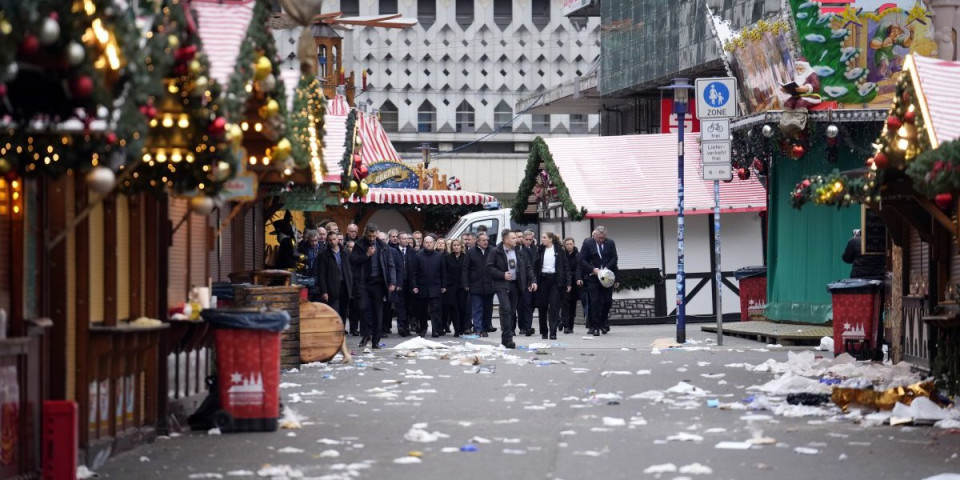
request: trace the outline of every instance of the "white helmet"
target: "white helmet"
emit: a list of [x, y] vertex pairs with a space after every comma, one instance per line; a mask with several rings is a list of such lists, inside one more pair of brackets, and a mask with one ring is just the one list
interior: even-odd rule
[[615, 281], [615, 276], [614, 272], [606, 268], [600, 268], [598, 275], [598, 279], [602, 286], [606, 288], [610, 288], [614, 285]]

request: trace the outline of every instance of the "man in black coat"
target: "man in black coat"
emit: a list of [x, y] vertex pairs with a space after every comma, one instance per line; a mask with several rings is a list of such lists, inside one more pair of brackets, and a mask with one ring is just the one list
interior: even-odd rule
[[[517, 316], [517, 325], [521, 333], [527, 336], [532, 336], [535, 332], [533, 326], [533, 311], [536, 306], [535, 301], [535, 296], [531, 291], [521, 291]], [[524, 254], [529, 265], [534, 265], [535, 260], [537, 253], [537, 247], [535, 239], [535, 232], [529, 229], [522, 232], [522, 238], [518, 238], [518, 250]]]
[[571, 277], [573, 282], [572, 289], [565, 296], [565, 303], [562, 312], [562, 319], [561, 323], [565, 334], [569, 334], [573, 333], [574, 322], [576, 315], [576, 305], [578, 300], [581, 299], [582, 279], [580, 276], [580, 255], [573, 238], [566, 238], [564, 241], [564, 252], [567, 258], [567, 263], [571, 271]]
[[849, 240], [841, 259], [846, 263], [852, 264], [850, 278], [858, 278], [876, 280], [884, 280], [886, 275], [886, 258], [884, 254], [863, 255], [862, 250], [862, 245], [861, 230], [855, 228], [852, 238]]
[[537, 287], [532, 266], [518, 247], [517, 234], [506, 228], [501, 234], [502, 242], [488, 257], [486, 266], [488, 275], [492, 281], [499, 303], [502, 344], [508, 349], [516, 348], [513, 338], [516, 321], [516, 313], [521, 290], [536, 292]]
[[360, 343], [360, 349], [365, 347], [372, 342], [372, 348], [376, 349], [380, 348], [381, 330], [383, 310], [386, 295], [395, 291], [396, 281], [392, 255], [386, 243], [381, 241], [377, 238], [378, 228], [376, 224], [368, 223], [364, 231], [364, 236], [357, 241], [351, 256], [351, 263], [358, 268], [355, 273], [360, 275], [359, 281], [360, 287], [358, 292], [361, 297], [362, 308], [364, 314], [361, 332], [363, 336]]
[[489, 245], [489, 236], [485, 233], [480, 233], [477, 237], [476, 246], [467, 250], [467, 256], [463, 271], [463, 283], [467, 288], [470, 298], [472, 324], [476, 333], [483, 337], [487, 337], [488, 333], [497, 332], [492, 326], [493, 298], [494, 294], [493, 283], [486, 271], [486, 262], [493, 249]]
[[317, 286], [318, 293], [321, 301], [331, 306], [337, 311], [346, 326], [348, 319], [349, 304], [353, 291], [354, 284], [349, 254], [340, 247], [337, 235], [330, 235], [327, 239], [327, 247], [319, 253], [316, 260]]
[[[441, 307], [442, 296], [446, 289], [446, 270], [443, 255], [435, 250], [436, 240], [432, 235], [427, 235], [423, 240], [422, 249], [417, 255], [411, 275], [413, 293], [423, 302], [427, 304], [427, 309], [431, 322], [432, 337], [436, 338], [442, 335], [444, 328]], [[418, 332], [420, 336], [425, 336], [427, 323], [425, 316], [419, 318]]]
[[534, 264], [534, 271], [537, 276], [538, 292], [536, 296], [540, 330], [542, 339], [548, 339], [547, 329], [549, 328], [549, 339], [556, 339], [557, 329], [560, 322], [560, 309], [563, 303], [564, 297], [572, 289], [573, 281], [566, 253], [560, 244], [560, 240], [553, 232], [546, 232], [541, 235], [541, 243], [538, 249]]
[[581, 276], [589, 295], [590, 311], [587, 323], [588, 333], [595, 336], [609, 332], [609, 312], [612, 305], [612, 298], [613, 288], [604, 288], [599, 281], [598, 276], [600, 268], [607, 268], [617, 275], [618, 271], [617, 263], [618, 259], [616, 247], [614, 241], [607, 238], [607, 232], [605, 227], [599, 226], [593, 231], [593, 237], [584, 241], [580, 251], [581, 258], [580, 265]]
[[[384, 305], [382, 323], [382, 337], [387, 339], [392, 328], [392, 322], [396, 309], [398, 299], [402, 293], [406, 272], [402, 256], [395, 246], [398, 241], [399, 236], [397, 230], [393, 229], [387, 233], [381, 232], [378, 233], [378, 239], [386, 243], [393, 258], [394, 272], [394, 276], [397, 282], [397, 289], [387, 295], [387, 300]], [[398, 331], [400, 325], [398, 320]]]

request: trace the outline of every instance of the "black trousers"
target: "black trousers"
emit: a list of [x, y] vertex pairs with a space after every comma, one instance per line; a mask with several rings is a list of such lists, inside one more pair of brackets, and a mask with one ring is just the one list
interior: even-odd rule
[[428, 320], [431, 327], [431, 331], [438, 334], [443, 333], [444, 328], [443, 319], [442, 297], [416, 297], [416, 303], [420, 305], [417, 326], [416, 330], [419, 335], [424, 336], [427, 330]]
[[562, 304], [562, 296], [559, 288], [564, 288], [556, 284], [557, 279], [555, 274], [542, 274], [536, 294], [540, 333], [545, 336], [549, 328], [549, 335], [556, 335], [560, 317], [560, 308]]
[[520, 330], [521, 333], [532, 328], [533, 324], [533, 311], [535, 307], [534, 298], [534, 294], [526, 289], [522, 289], [519, 293], [517, 312], [517, 326]]
[[594, 329], [609, 328], [609, 314], [612, 304], [612, 300], [613, 288], [604, 288], [596, 279], [590, 279], [586, 284], [588, 292], [590, 305], [589, 319], [587, 324], [588, 330]]
[[381, 338], [381, 332], [384, 303], [384, 298], [386, 294], [386, 284], [381, 280], [366, 283], [361, 291], [361, 299], [364, 316], [363, 328], [361, 330], [362, 336], [371, 340], [374, 345], [378, 345]]
[[461, 288], [454, 291], [447, 291], [444, 295], [443, 315], [444, 319], [444, 325], [453, 325], [454, 333], [459, 335], [470, 328], [470, 326], [466, 319], [465, 311], [467, 304], [467, 294], [465, 290]]
[[347, 292], [347, 287], [345, 282], [341, 281], [337, 297], [333, 297], [328, 294], [328, 301], [325, 303], [335, 309], [344, 325], [347, 329], [349, 308], [351, 301]]
[[576, 313], [576, 306], [581, 294], [578, 287], [574, 287], [571, 291], [564, 294], [564, 304], [562, 314], [561, 326], [565, 329], [573, 330]]
[[506, 282], [506, 286], [497, 289], [496, 293], [499, 304], [500, 321], [501, 329], [501, 337], [502, 343], [506, 344], [512, 341], [517, 321], [517, 311], [519, 306], [520, 290], [518, 283], [515, 281]]
[[349, 330], [351, 334], [358, 334], [363, 321], [362, 291], [358, 284], [354, 284], [354, 295], [347, 301], [347, 311], [344, 317], [345, 324], [349, 318]]

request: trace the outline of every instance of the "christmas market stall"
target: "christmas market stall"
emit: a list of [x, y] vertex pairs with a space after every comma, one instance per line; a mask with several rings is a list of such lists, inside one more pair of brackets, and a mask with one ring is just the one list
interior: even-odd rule
[[[893, 99], [905, 56], [911, 52], [930, 54], [937, 50], [930, 14], [919, 1], [905, 0], [887, 3], [876, 10], [793, 0], [787, 1], [780, 15], [763, 20], [741, 31], [731, 31], [727, 23], [715, 16], [712, 24], [721, 43], [728, 72], [738, 79], [741, 117], [732, 122], [734, 170], [750, 172], [764, 179], [769, 192], [769, 213], [767, 261], [767, 304], [763, 313], [768, 320], [828, 325], [833, 318], [832, 299], [825, 285], [850, 276], [850, 268], [841, 258], [853, 230], [863, 227], [865, 215], [858, 206], [848, 207], [850, 200], [859, 197], [869, 182], [864, 175], [849, 185], [830, 182], [833, 172], [863, 167], [863, 158], [873, 152], [872, 143], [881, 129], [888, 104]], [[796, 210], [797, 180], [806, 177], [823, 180], [815, 191], [822, 199], [841, 208]]]
[[[660, 322], [677, 314], [666, 294], [676, 289], [677, 255], [677, 134], [658, 134], [603, 137], [539, 138], [533, 143], [524, 178], [518, 190], [518, 199], [528, 199], [513, 206], [512, 219], [520, 224], [538, 221], [541, 232], [551, 231], [563, 238], [574, 238], [578, 248], [596, 226], [603, 225], [618, 245], [621, 290], [615, 294], [611, 318], [623, 322]], [[716, 317], [713, 265], [714, 235], [712, 182], [702, 181], [698, 134], [691, 134], [685, 141], [685, 164], [697, 167], [685, 169], [686, 278], [693, 281], [687, 295], [687, 315]], [[723, 313], [740, 319], [739, 287], [733, 282], [734, 271], [742, 267], [762, 265], [764, 247], [762, 214], [766, 209], [766, 191], [755, 177], [721, 185], [720, 197], [723, 227]], [[597, 158], [615, 168], [597, 168]]]

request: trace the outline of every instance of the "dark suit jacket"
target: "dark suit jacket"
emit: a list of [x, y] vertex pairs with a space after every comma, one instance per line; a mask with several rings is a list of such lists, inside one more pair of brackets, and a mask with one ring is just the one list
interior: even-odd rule
[[616, 274], [618, 273], [618, 259], [616, 247], [614, 241], [608, 237], [603, 244], [603, 251], [602, 258], [598, 251], [598, 246], [596, 241], [592, 238], [588, 238], [583, 244], [580, 250], [580, 272], [581, 276], [584, 281], [598, 281], [597, 277], [591, 273], [594, 268], [608, 268]]
[[[488, 257], [486, 265], [487, 275], [491, 280], [493, 284], [494, 290], [504, 290], [508, 288], [508, 283], [504, 278], [505, 273], [509, 270], [507, 261], [507, 255], [503, 245], [500, 243]], [[522, 291], [535, 282], [535, 277], [532, 266], [527, 260], [527, 254], [526, 256], [518, 246], [517, 251], [517, 277], [515, 280]]]
[[397, 285], [393, 261], [393, 256], [388, 245], [380, 240], [375, 240], [378, 253], [372, 257], [367, 256], [367, 250], [371, 244], [365, 237], [358, 240], [355, 245], [350, 259], [352, 264], [357, 267], [355, 274], [359, 274], [358, 282], [361, 288], [363, 288], [371, 274], [371, 258], [378, 258], [380, 263], [380, 273], [384, 280], [386, 286]]
[[[396, 281], [396, 285], [398, 289], [406, 288], [407, 270], [406, 263], [403, 255], [398, 248], [394, 248], [391, 244], [389, 250], [393, 258], [394, 274]], [[400, 294], [397, 290], [389, 294], [389, 300], [393, 302], [398, 301], [397, 296]]]
[[412, 283], [412, 288], [419, 288], [418, 296], [425, 298], [440, 298], [442, 294], [441, 290], [446, 283], [446, 271], [444, 259], [444, 255], [436, 251], [430, 251], [423, 249], [417, 255], [411, 275]]
[[489, 247], [484, 251], [477, 247], [473, 247], [467, 251], [462, 274], [462, 281], [464, 286], [469, 287], [469, 293], [477, 295], [490, 295], [494, 293], [492, 281], [486, 271], [486, 261], [495, 247]]
[[337, 263], [334, 252], [329, 249], [325, 249], [317, 256], [317, 284], [320, 295], [327, 294], [329, 304], [334, 305], [339, 298], [341, 279], [345, 280], [348, 297], [352, 297], [354, 293], [353, 269], [351, 268], [350, 261], [351, 255], [341, 248], [340, 252], [341, 256], [341, 261], [343, 265], [342, 272]]
[[[554, 287], [562, 293], [566, 292], [566, 287], [572, 287], [574, 282], [568, 262], [566, 251], [555, 243], [552, 247], [556, 258], [555, 265], [557, 280]], [[542, 271], [546, 247], [540, 244], [535, 260], [534, 267], [534, 271], [537, 276], [538, 283], [542, 283]]]

